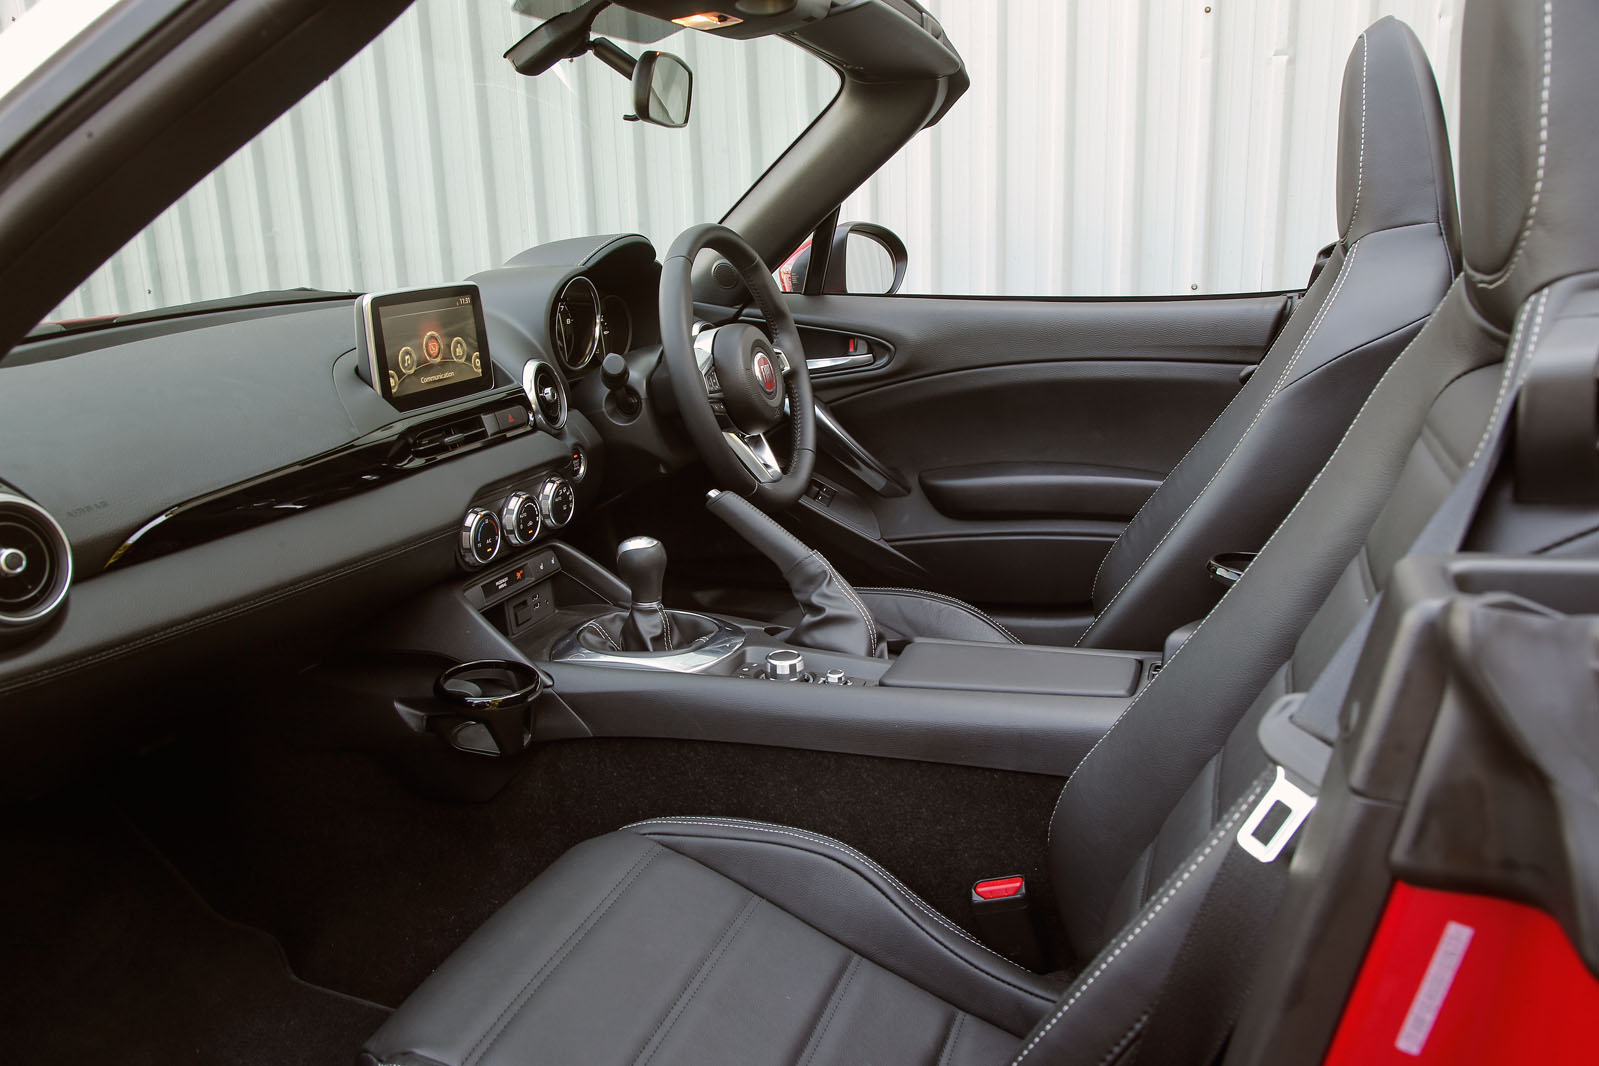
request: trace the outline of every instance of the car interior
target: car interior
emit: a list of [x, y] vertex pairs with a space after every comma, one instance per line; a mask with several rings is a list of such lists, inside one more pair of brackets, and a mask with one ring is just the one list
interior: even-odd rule
[[[838, 72], [838, 93], [719, 221], [694, 224], [663, 249], [636, 232], [557, 239], [433, 287], [359, 293], [293, 289], [85, 319], [46, 321], [73, 286], [400, 16], [403, 0], [124, 0], [0, 101], [0, 551], [0, 717], [6, 724], [1, 1030], [21, 1063], [350, 1063], [378, 1066], [556, 1064], [1135, 1064], [1581, 1061], [1599, 994], [1599, 618], [1599, 7], [1587, 0], [1468, 0], [1455, 146], [1428, 56], [1410, 26], [1385, 16], [1348, 43], [1334, 147], [1338, 234], [1294, 292], [1140, 298], [961, 298], [896, 294], [906, 250], [884, 227], [840, 222], [844, 199], [970, 88], [958, 43], [914, 0], [769, 0], [707, 14], [680, 0], [541, 0], [525, 37], [480, 43], [528, 78], [599, 61], [630, 79], [635, 122], [679, 128], [693, 116], [692, 76], [667, 33], [786, 39]], [[863, 296], [842, 281], [854, 238], [883, 246], [890, 292]]]

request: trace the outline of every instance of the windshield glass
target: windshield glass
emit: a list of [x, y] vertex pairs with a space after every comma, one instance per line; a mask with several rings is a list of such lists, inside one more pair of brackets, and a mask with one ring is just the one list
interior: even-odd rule
[[112, 315], [290, 288], [365, 292], [458, 280], [541, 243], [581, 235], [639, 231], [661, 250], [693, 223], [719, 219], [837, 94], [840, 78], [827, 64], [780, 37], [738, 42], [687, 29], [647, 45], [617, 40], [634, 57], [648, 47], [679, 55], [693, 71], [692, 110], [686, 129], [668, 129], [622, 119], [633, 110], [630, 82], [592, 55], [562, 62], [536, 79], [519, 75], [501, 55], [541, 21], [518, 13], [506, 0], [419, 0], [360, 54], [180, 199], [91, 276], [47, 318], [53, 321]]

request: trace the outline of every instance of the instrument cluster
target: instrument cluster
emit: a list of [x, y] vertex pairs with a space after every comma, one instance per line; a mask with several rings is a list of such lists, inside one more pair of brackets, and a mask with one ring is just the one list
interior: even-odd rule
[[551, 323], [551, 337], [557, 357], [566, 370], [576, 372], [588, 367], [596, 358], [611, 353], [626, 353], [632, 346], [632, 321], [627, 301], [617, 294], [603, 294], [589, 278], [579, 275], [567, 283], [556, 300]]

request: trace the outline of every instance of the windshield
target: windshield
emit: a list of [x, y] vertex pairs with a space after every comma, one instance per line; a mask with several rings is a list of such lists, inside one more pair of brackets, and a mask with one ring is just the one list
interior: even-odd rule
[[836, 70], [783, 38], [733, 41], [688, 29], [647, 45], [618, 40], [635, 57], [646, 47], [678, 54], [693, 71], [692, 113], [686, 129], [668, 129], [622, 119], [633, 110], [630, 82], [592, 55], [561, 62], [537, 79], [519, 75], [501, 55], [539, 23], [502, 0], [420, 0], [350, 62], [180, 199], [75, 290], [46, 320], [56, 321], [112, 315], [293, 288], [367, 292], [459, 280], [538, 244], [568, 237], [617, 232], [642, 232], [661, 250], [693, 223], [719, 219], [830, 102], [840, 86]]

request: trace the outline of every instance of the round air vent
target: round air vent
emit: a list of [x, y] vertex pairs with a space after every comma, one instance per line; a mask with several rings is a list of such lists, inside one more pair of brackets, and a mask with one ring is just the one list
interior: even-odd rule
[[524, 366], [522, 377], [524, 391], [532, 405], [538, 425], [553, 433], [558, 433], [564, 426], [567, 415], [567, 400], [564, 383], [554, 367], [541, 360], [529, 360]]
[[0, 631], [20, 629], [40, 624], [61, 606], [67, 594], [72, 570], [70, 546], [63, 530], [48, 513], [30, 500], [0, 491]]

